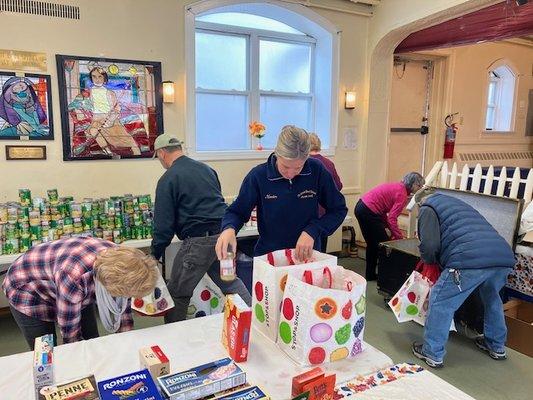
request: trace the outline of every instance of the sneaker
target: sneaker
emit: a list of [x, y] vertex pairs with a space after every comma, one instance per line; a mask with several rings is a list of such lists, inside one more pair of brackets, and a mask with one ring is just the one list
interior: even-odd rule
[[423, 344], [421, 343], [414, 342], [412, 346], [412, 351], [415, 356], [420, 359], [425, 361], [427, 365], [428, 365], [433, 368], [441, 368], [444, 366], [442, 361], [438, 361], [434, 360], [428, 356], [425, 355], [422, 350]]
[[493, 350], [492, 350], [487, 346], [483, 337], [480, 337], [475, 339], [475, 343], [478, 348], [483, 351], [487, 352], [489, 356], [495, 360], [504, 360], [508, 357], [506, 357], [506, 353], [505, 351], [501, 352], [497, 352]]

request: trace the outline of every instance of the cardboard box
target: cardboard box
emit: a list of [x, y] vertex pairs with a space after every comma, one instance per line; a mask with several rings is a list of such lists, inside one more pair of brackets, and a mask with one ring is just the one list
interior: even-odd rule
[[33, 358], [33, 368], [34, 384], [36, 392], [37, 394], [42, 387], [53, 385], [54, 381], [53, 374], [53, 351], [54, 343], [52, 334], [48, 334], [35, 339], [34, 353]]
[[299, 375], [293, 377], [292, 381], [292, 385], [291, 396], [295, 397], [301, 394], [306, 391], [303, 390], [304, 386], [317, 379], [324, 377], [325, 374], [321, 367], [316, 367], [303, 373]]
[[252, 316], [251, 308], [247, 305], [238, 294], [231, 294], [226, 296], [226, 301], [224, 310], [224, 314], [222, 338], [222, 342], [232, 359], [237, 362], [243, 362], [247, 360]]
[[86, 377], [59, 384], [45, 387], [40, 390], [38, 400], [96, 400], [100, 399], [95, 379], [93, 375], [91, 375]]
[[168, 357], [162, 351], [159, 346], [151, 346], [139, 350], [140, 364], [142, 369], [148, 369], [153, 379], [155, 380], [159, 377], [170, 373], [170, 365]]
[[120, 400], [124, 399], [133, 400], [163, 400], [154, 381], [148, 369], [143, 369], [143, 370], [98, 382], [98, 388], [101, 400]]
[[533, 304], [519, 300], [512, 300], [504, 304], [505, 316], [508, 330], [507, 341], [507, 346], [515, 350], [531, 357], [533, 357], [533, 341], [530, 339], [533, 335]]
[[237, 391], [217, 397], [216, 396], [216, 400], [246, 400], [257, 399], [270, 400], [270, 397], [260, 388], [256, 386], [253, 386], [248, 388]]
[[229, 389], [242, 385], [246, 382], [246, 373], [239, 368], [230, 358], [225, 358], [213, 362], [195, 367], [188, 370], [160, 377], [157, 379], [160, 386], [166, 396], [172, 400], [194, 400]]
[[309, 400], [318, 400], [333, 399], [336, 380], [336, 374], [331, 374], [314, 380], [307, 384], [303, 388], [303, 392], [309, 392], [310, 394]]

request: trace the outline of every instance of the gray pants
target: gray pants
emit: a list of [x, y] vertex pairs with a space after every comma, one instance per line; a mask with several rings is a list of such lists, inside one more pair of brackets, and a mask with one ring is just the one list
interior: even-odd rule
[[220, 277], [219, 263], [215, 251], [215, 245], [219, 235], [213, 236], [188, 238], [183, 241], [174, 260], [172, 272], [167, 286], [176, 306], [165, 315], [165, 323], [181, 321], [186, 319], [187, 311], [193, 292], [195, 288], [206, 273], [221, 290], [225, 294], [239, 294], [242, 299], [249, 305], [251, 305], [251, 296], [244, 284], [239, 278], [233, 281], [223, 281]]

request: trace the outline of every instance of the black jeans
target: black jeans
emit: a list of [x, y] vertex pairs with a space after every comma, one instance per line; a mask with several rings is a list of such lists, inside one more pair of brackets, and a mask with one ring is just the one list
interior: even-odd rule
[[368, 281], [377, 279], [376, 269], [379, 243], [390, 240], [388, 235], [385, 229], [386, 225], [382, 217], [373, 212], [359, 199], [354, 211], [356, 217], [367, 245], [366, 250], [366, 278]]
[[[55, 331], [55, 322], [43, 321], [26, 315], [20, 312], [10, 305], [10, 309], [14, 319], [26, 340], [31, 350], [34, 350], [34, 343], [36, 338], [48, 334], [54, 334], [54, 345], [57, 345], [57, 339]], [[90, 304], [81, 310], [81, 331], [83, 339], [90, 339], [99, 337], [95, 312], [96, 308], [94, 304]]]
[[170, 279], [167, 285], [176, 307], [169, 310], [165, 316], [165, 323], [177, 322], [186, 319], [188, 306], [194, 290], [202, 278], [206, 273], [221, 290], [225, 294], [232, 294], [237, 293], [249, 305], [251, 305], [251, 296], [243, 282], [238, 278], [232, 281], [223, 281], [220, 277], [220, 266], [215, 251], [215, 245], [219, 235], [212, 236], [194, 237], [185, 239], [182, 243], [174, 260]]
[[327, 247], [328, 237], [330, 236], [324, 235], [322, 236], [321, 237], [321, 250], [319, 250], [323, 253], [326, 253]]

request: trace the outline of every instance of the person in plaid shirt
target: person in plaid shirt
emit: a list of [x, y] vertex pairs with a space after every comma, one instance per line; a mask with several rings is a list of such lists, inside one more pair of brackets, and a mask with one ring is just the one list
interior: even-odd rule
[[[101, 239], [77, 237], [58, 240], [36, 246], [21, 256], [10, 266], [2, 286], [8, 300], [11, 311], [29, 346], [33, 350], [35, 338], [47, 334], [55, 334], [55, 322], [57, 321], [64, 343], [99, 337], [95, 313], [96, 293], [99, 289], [99, 311], [101, 316], [109, 308], [117, 317], [115, 330], [124, 331], [133, 329], [133, 320], [128, 298], [135, 297], [142, 297], [154, 290], [157, 277], [157, 262], [153, 258], [136, 249], [119, 246]], [[117, 312], [112, 310], [115, 301], [122, 301], [122, 309]]]

